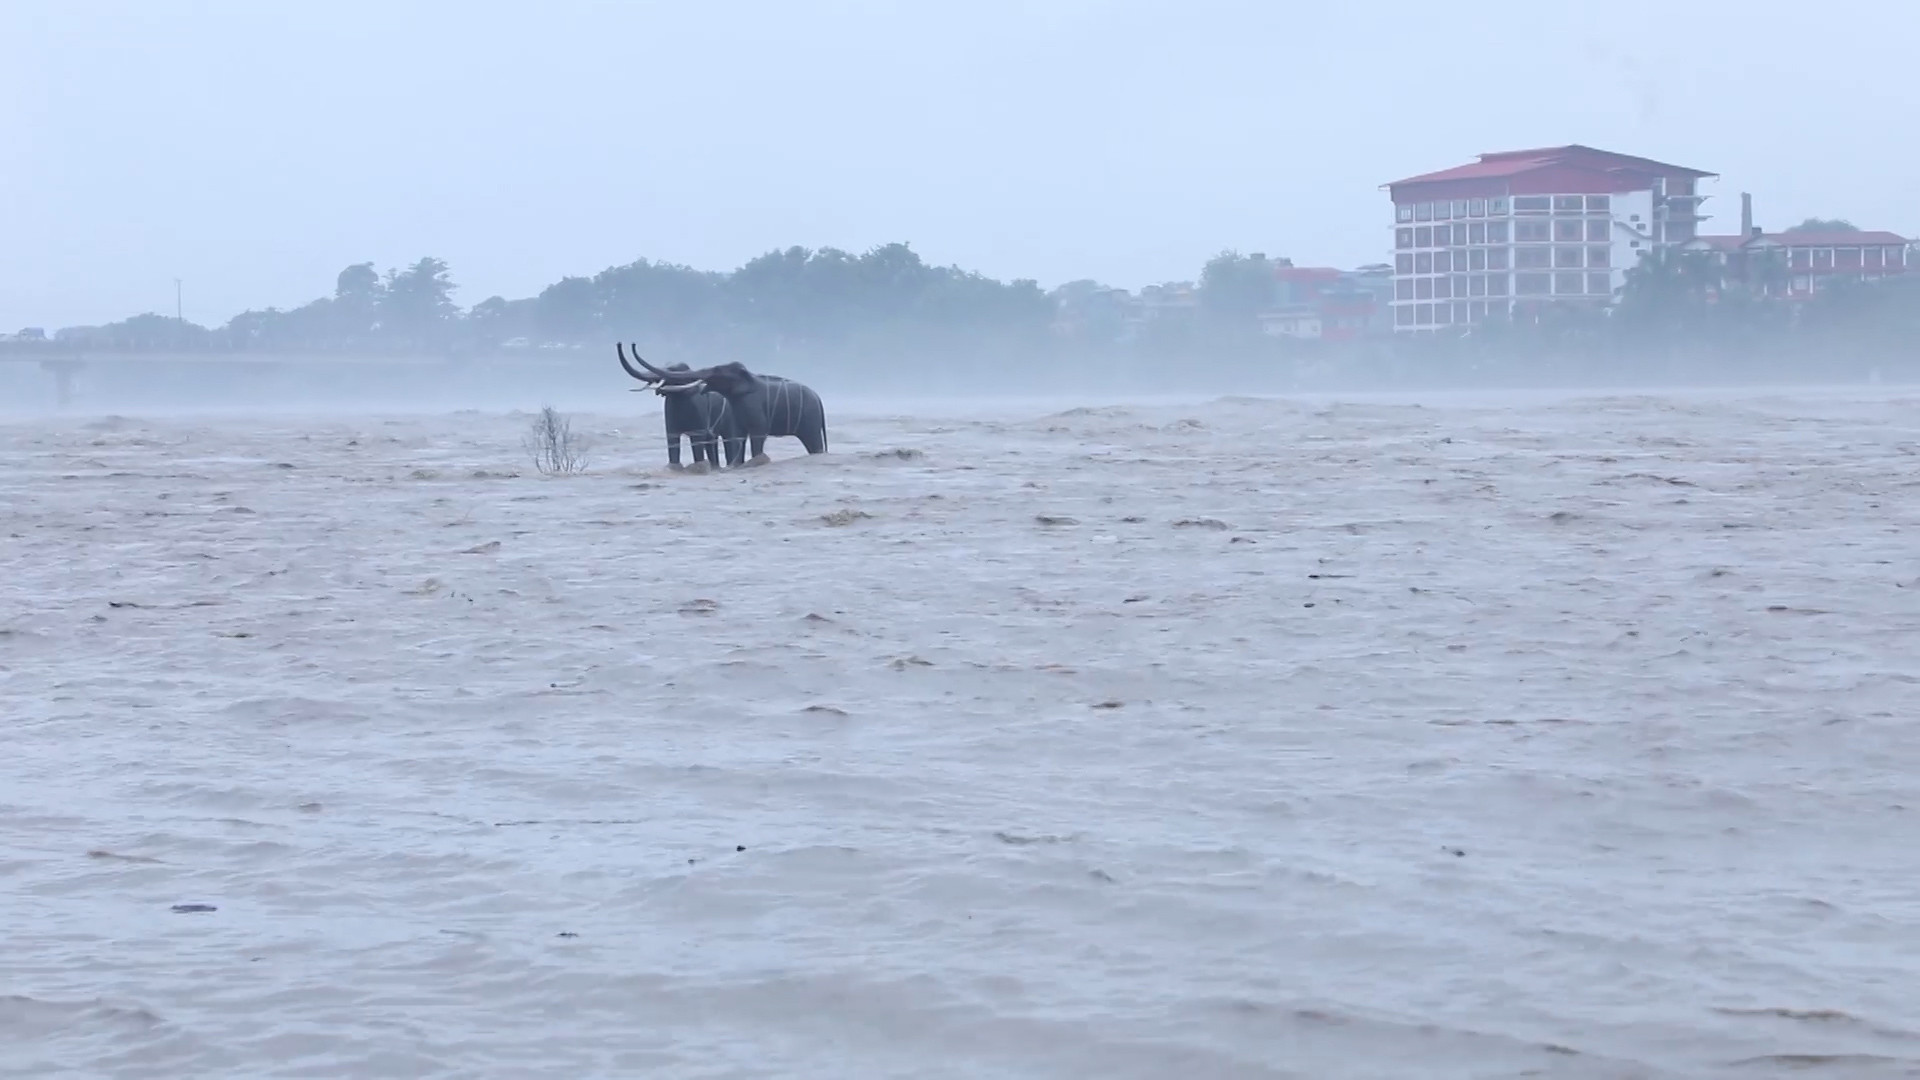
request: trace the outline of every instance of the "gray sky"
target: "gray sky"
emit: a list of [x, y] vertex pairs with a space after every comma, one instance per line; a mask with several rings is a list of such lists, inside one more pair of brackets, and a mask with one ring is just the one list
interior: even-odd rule
[[342, 266], [371, 259], [382, 271], [430, 254], [450, 261], [460, 303], [532, 295], [556, 279], [646, 257], [724, 270], [773, 247], [911, 243], [928, 261], [1054, 285], [1083, 276], [1126, 287], [1190, 277], [1223, 246], [1345, 267], [1386, 258], [1392, 212], [1380, 184], [1501, 149], [1580, 142], [1719, 172], [1709, 231], [1730, 231], [1743, 188], [1769, 228], [1818, 214], [1912, 235], [1920, 231], [1920, 149], [1907, 132], [1920, 108], [1919, 7], [1910, 0], [1566, 4], [1487, 0], [1451, 7], [1240, 0], [685, 0], [676, 3], [537, 0], [4, 0], [0, 15], [0, 330], [97, 322], [174, 308], [174, 277], [184, 278], [186, 317], [215, 326], [248, 307], [291, 307], [329, 292]]

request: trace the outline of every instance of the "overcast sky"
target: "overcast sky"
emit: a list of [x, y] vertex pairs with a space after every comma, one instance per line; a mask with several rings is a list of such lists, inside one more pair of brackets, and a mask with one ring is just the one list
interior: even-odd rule
[[1579, 142], [1719, 172], [1709, 231], [1732, 231], [1741, 189], [1754, 192], [1759, 223], [1777, 228], [1815, 214], [1920, 234], [1919, 3], [1905, 2], [1473, 3], [1441, 5], [1223, 0], [602, 0], [3, 0], [0, 12], [0, 331], [107, 321], [150, 310], [170, 314], [181, 277], [187, 318], [213, 326], [250, 307], [291, 307], [329, 292], [342, 266], [371, 259], [382, 271], [430, 254], [450, 261], [459, 303], [532, 295], [556, 279], [646, 257], [723, 270], [774, 247], [909, 243], [929, 261], [1052, 285], [1086, 276], [1124, 287], [1195, 277], [1203, 260], [1226, 246], [1338, 267], [1385, 259], [1392, 213], [1381, 184], [1500, 149]]

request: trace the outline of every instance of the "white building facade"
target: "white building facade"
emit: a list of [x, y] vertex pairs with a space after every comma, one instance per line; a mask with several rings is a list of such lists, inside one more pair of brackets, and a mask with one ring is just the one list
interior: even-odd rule
[[1623, 284], [1625, 272], [1646, 252], [1693, 240], [1700, 217], [1698, 183], [1713, 174], [1584, 147], [1566, 147], [1485, 155], [1476, 163], [1388, 184], [1394, 204], [1393, 325], [1396, 332], [1433, 332], [1538, 313], [1543, 304], [1572, 303], [1594, 306], [1609, 303]]

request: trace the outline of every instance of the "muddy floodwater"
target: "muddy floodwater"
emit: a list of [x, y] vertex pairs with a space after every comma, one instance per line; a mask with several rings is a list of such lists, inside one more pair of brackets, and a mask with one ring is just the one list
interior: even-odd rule
[[1920, 1053], [1920, 399], [1643, 394], [1484, 405], [1230, 399], [1180, 405], [831, 415], [831, 455], [770, 442], [771, 466], [709, 477], [668, 473], [653, 407], [571, 417], [593, 443], [584, 475], [540, 477], [520, 448], [528, 414], [0, 420], [0, 1075], [148, 1077], [1611, 1077], [1916, 1076]]

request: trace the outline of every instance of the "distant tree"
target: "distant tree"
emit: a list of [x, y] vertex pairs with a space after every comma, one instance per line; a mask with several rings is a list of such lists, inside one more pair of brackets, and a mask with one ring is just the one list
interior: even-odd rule
[[1802, 232], [1861, 232], [1854, 224], [1842, 219], [1825, 219], [1810, 217], [1799, 224], [1788, 228], [1785, 232], [1789, 233]]
[[1258, 315], [1272, 306], [1276, 293], [1275, 271], [1277, 264], [1262, 255], [1242, 256], [1231, 250], [1223, 250], [1203, 266], [1198, 293], [1202, 309], [1218, 322], [1242, 329], [1252, 328]]
[[385, 288], [371, 261], [350, 265], [337, 275], [332, 310], [335, 322], [335, 331], [342, 344], [355, 344], [365, 342], [374, 334], [385, 297]]
[[565, 277], [541, 292], [534, 304], [534, 324], [538, 333], [545, 341], [578, 342], [586, 340], [595, 333], [599, 322], [599, 294], [592, 279], [581, 277]]
[[534, 309], [537, 301], [530, 299], [514, 301], [495, 295], [475, 305], [465, 319], [468, 343], [479, 348], [495, 348], [510, 340], [535, 334]]
[[724, 319], [721, 286], [727, 275], [698, 271], [685, 266], [639, 259], [632, 263], [604, 270], [592, 279], [601, 325], [619, 339], [662, 341], [695, 337]]
[[445, 342], [453, 319], [459, 314], [450, 294], [458, 287], [449, 280], [447, 263], [437, 258], [424, 257], [404, 271], [389, 271], [377, 308], [382, 336], [399, 343], [419, 347], [431, 347]]
[[145, 313], [116, 323], [107, 324], [97, 330], [97, 340], [111, 348], [132, 351], [157, 351], [196, 350], [209, 345], [210, 332], [204, 327], [170, 316]]
[[1663, 247], [1642, 253], [1637, 264], [1627, 269], [1616, 315], [1623, 323], [1649, 330], [1671, 331], [1700, 324], [1721, 284], [1720, 269], [1708, 253], [1685, 251], [1677, 247]]

